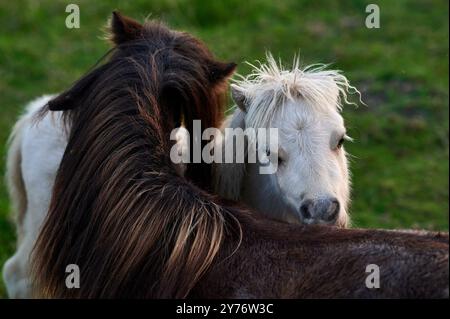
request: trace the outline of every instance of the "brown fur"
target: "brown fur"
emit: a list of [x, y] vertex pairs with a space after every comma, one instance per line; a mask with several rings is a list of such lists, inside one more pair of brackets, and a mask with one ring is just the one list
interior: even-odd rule
[[[448, 297], [448, 236], [436, 240], [433, 236], [366, 230], [345, 230], [322, 226], [293, 226], [265, 219], [201, 190], [196, 184], [208, 188], [209, 171], [201, 165], [188, 167], [188, 176], [194, 183], [178, 175], [168, 156], [170, 147], [169, 132], [184, 118], [187, 125], [197, 118], [206, 126], [216, 127], [221, 116], [221, 89], [235, 65], [216, 63], [203, 44], [186, 34], [171, 31], [159, 24], [149, 23], [137, 30], [136, 23], [115, 14], [112, 21], [113, 39], [117, 46], [108, 62], [94, 70], [49, 104], [50, 110], [67, 109], [66, 116], [72, 127], [69, 141], [56, 181], [51, 207], [33, 254], [33, 274], [37, 296], [64, 298], [185, 298], [218, 298], [253, 297], [257, 298], [338, 297]], [[380, 265], [382, 288], [370, 290], [364, 286], [365, 266], [371, 263]], [[81, 271], [81, 288], [66, 289], [64, 268], [69, 264], [78, 264]]]
[[[323, 226], [305, 226], [289, 225], [275, 221], [267, 221], [251, 213], [235, 212], [243, 232], [240, 248], [231, 256], [238, 239], [227, 236], [215, 263], [210, 267], [210, 271], [191, 292], [190, 297], [197, 298], [448, 298], [449, 263], [448, 258], [448, 233], [437, 233], [419, 234], [379, 230], [345, 229]], [[380, 289], [368, 289], [365, 285], [365, 280], [368, 275], [365, 271], [368, 264], [377, 264], [380, 269]]]
[[[206, 127], [216, 127], [222, 116], [224, 81], [234, 70], [235, 65], [218, 62], [201, 42], [186, 33], [174, 32], [159, 23], [148, 22], [136, 33], [137, 22], [133, 22], [132, 34], [127, 34], [128, 27], [119, 25], [129, 24], [131, 20], [115, 13], [112, 20], [113, 39], [117, 46], [107, 62], [89, 73], [68, 90], [48, 103], [49, 110], [67, 110], [65, 115], [72, 127], [68, 145], [55, 182], [54, 192], [48, 216], [37, 242], [33, 259], [33, 270], [38, 296], [46, 297], [185, 297], [211, 263], [221, 244], [226, 224], [226, 212], [205, 197], [197, 187], [178, 176], [168, 156], [170, 147], [169, 135], [183, 117], [188, 124], [199, 118]], [[72, 263], [80, 265], [83, 285], [81, 289], [67, 290], [64, 283], [65, 266]], [[209, 174], [203, 164], [187, 169], [194, 182], [201, 184]]]

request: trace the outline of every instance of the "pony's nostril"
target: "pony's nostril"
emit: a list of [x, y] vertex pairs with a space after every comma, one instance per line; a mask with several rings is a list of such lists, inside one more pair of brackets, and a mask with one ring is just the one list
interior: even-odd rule
[[304, 219], [308, 219], [312, 218], [311, 212], [310, 211], [310, 207], [312, 203], [309, 199], [302, 204], [300, 208], [300, 212], [302, 216]]
[[339, 201], [335, 198], [324, 198], [326, 199], [310, 200], [305, 200], [300, 207], [300, 214], [302, 219], [307, 221], [308, 224], [323, 224], [321, 223], [331, 224], [335, 223], [338, 217], [340, 209], [340, 205]]
[[340, 204], [338, 200], [336, 199], [332, 199], [330, 205], [327, 211], [328, 211], [328, 215], [327, 213], [326, 216], [324, 216], [326, 220], [331, 222], [336, 220], [338, 216], [340, 209]]

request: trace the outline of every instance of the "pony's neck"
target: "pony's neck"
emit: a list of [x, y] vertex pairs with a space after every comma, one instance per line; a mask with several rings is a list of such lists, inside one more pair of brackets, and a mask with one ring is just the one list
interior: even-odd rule
[[[214, 192], [227, 199], [234, 200], [236, 201], [241, 199], [242, 186], [246, 173], [246, 163], [238, 163], [234, 158], [232, 163], [214, 163], [212, 172]], [[238, 128], [245, 130], [245, 113], [238, 109], [224, 121], [221, 128], [223, 133], [227, 127], [233, 129]], [[234, 148], [235, 145], [232, 139], [225, 139], [222, 140], [222, 144], [217, 147], [222, 147], [222, 156], [224, 156], [227, 143], [231, 143]], [[235, 148], [233, 150], [234, 154], [236, 155]]]

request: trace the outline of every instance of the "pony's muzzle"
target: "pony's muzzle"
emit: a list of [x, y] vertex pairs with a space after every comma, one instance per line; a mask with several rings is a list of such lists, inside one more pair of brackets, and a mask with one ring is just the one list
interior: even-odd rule
[[309, 199], [305, 200], [300, 207], [300, 211], [301, 217], [304, 223], [309, 224], [335, 224], [338, 218], [340, 210], [340, 204], [338, 200], [333, 197], [328, 198], [322, 198], [313, 200]]

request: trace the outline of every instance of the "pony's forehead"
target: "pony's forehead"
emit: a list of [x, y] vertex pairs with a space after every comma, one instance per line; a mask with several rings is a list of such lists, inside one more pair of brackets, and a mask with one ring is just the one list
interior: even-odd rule
[[339, 134], [345, 133], [346, 129], [343, 117], [337, 110], [324, 114], [314, 112], [305, 107], [299, 106], [294, 102], [290, 102], [284, 106], [284, 110], [276, 113], [270, 125], [273, 128], [278, 128], [279, 138], [285, 140], [286, 138], [290, 140], [292, 136], [314, 136], [316, 137], [321, 136], [328, 137], [336, 132]]
[[303, 123], [307, 124], [313, 122], [329, 122], [336, 123], [336, 125], [340, 125], [344, 121], [342, 115], [340, 111], [337, 107], [329, 107], [317, 108], [308, 104], [308, 102], [302, 99], [298, 99], [294, 100], [289, 100], [285, 102], [279, 107], [277, 112], [274, 115], [272, 122], [281, 122], [287, 121], [292, 123], [296, 123], [296, 125]]

